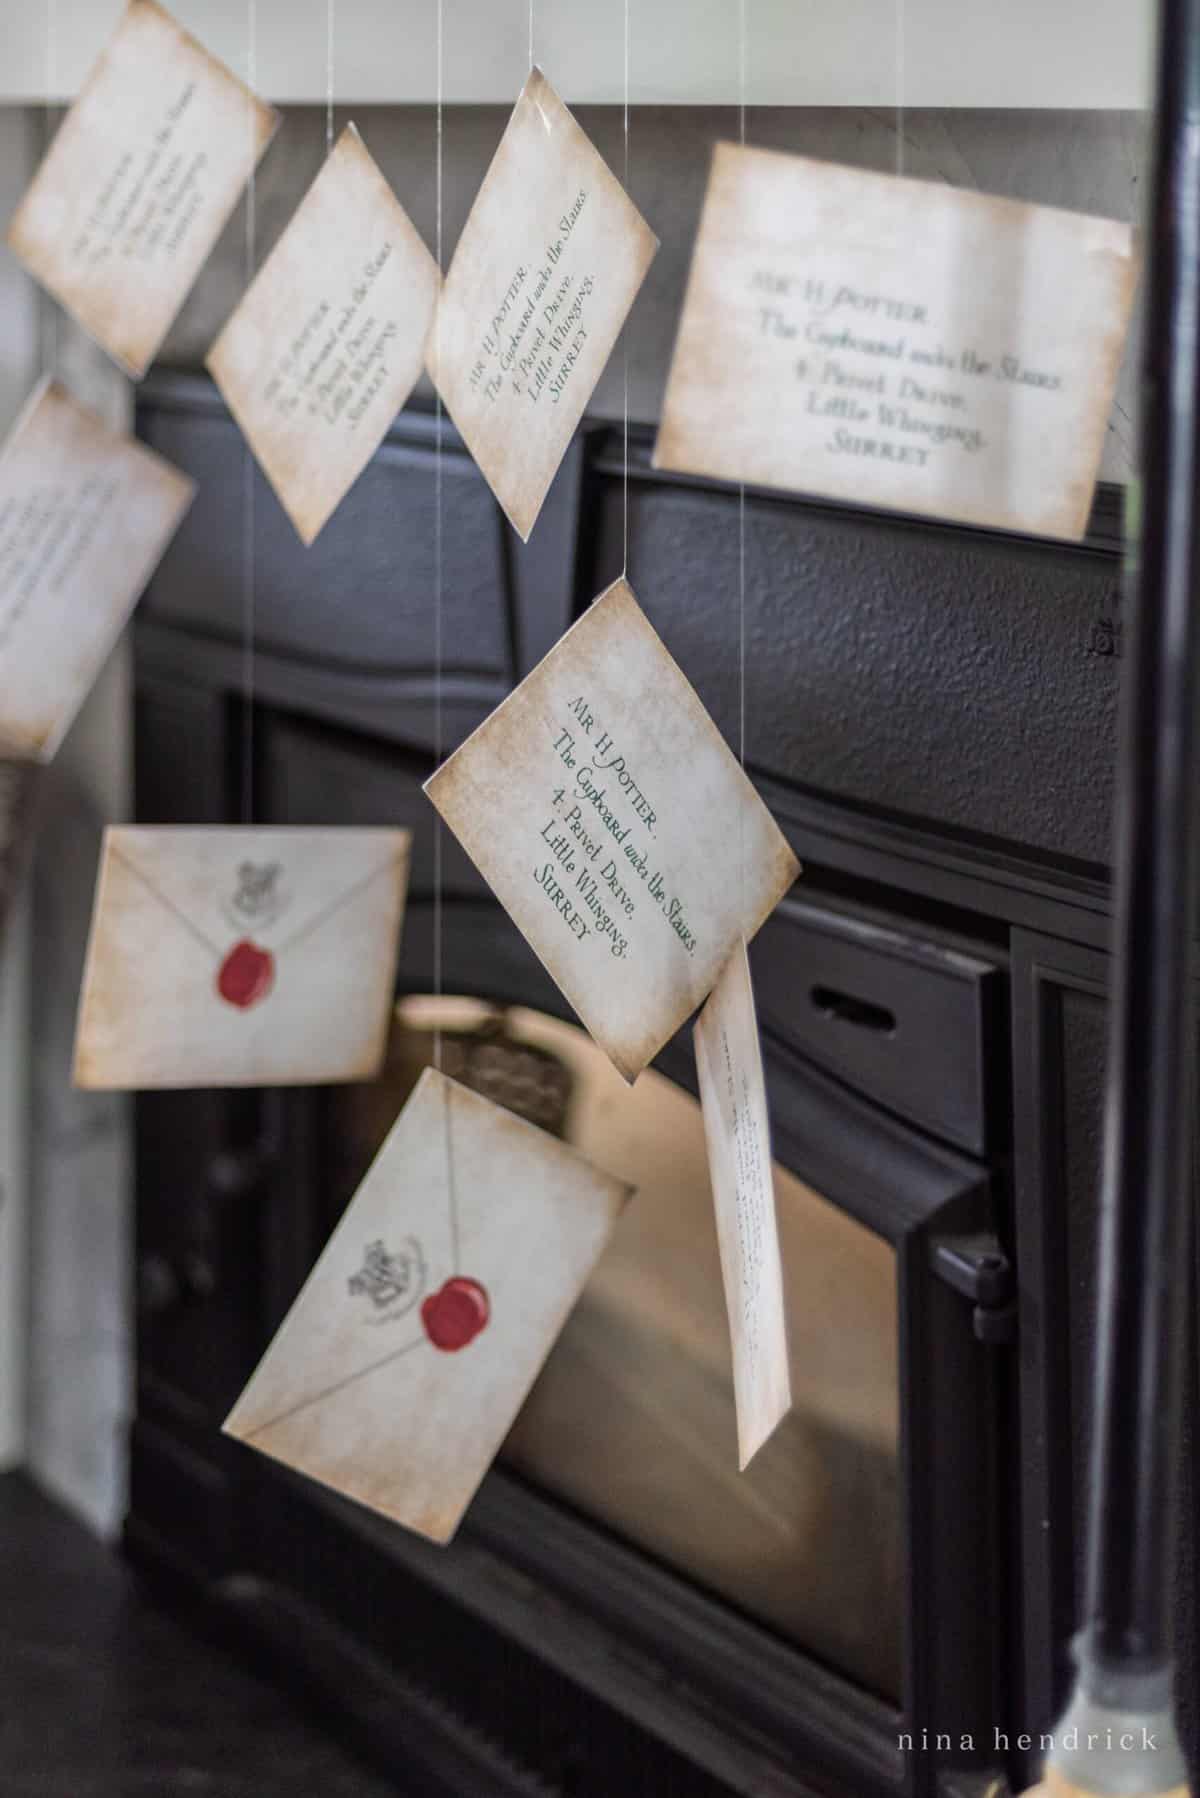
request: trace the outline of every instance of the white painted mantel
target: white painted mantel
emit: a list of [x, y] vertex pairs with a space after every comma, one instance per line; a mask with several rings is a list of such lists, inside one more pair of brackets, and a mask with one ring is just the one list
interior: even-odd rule
[[[1133, 109], [1145, 104], [1154, 10], [1149, 0], [746, 0], [746, 99], [758, 105], [954, 108]], [[270, 100], [292, 103], [323, 101], [327, 93], [329, 25], [332, 8], [334, 90], [342, 104], [424, 102], [436, 96], [438, 0], [177, 0], [170, 10], [216, 54], [242, 74], [248, 69], [250, 20], [253, 16], [255, 86]], [[631, 102], [658, 105], [736, 104], [739, 98], [739, 0], [628, 0]], [[0, 8], [0, 103], [71, 98], [118, 20], [124, 0], [13, 0]], [[444, 98], [449, 103], [511, 102], [528, 68], [529, 0], [441, 0]], [[558, 89], [572, 104], [620, 102], [624, 92], [624, 0], [534, 0], [534, 54]]]

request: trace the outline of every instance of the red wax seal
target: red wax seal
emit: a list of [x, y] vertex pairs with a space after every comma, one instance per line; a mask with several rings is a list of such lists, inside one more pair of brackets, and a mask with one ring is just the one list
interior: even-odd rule
[[272, 953], [243, 938], [230, 950], [222, 963], [217, 976], [216, 987], [221, 998], [232, 1005], [244, 1009], [251, 1007], [269, 994], [274, 983], [274, 962]]
[[490, 1305], [486, 1289], [478, 1282], [467, 1277], [455, 1276], [448, 1279], [439, 1291], [424, 1300], [421, 1307], [422, 1322], [430, 1340], [436, 1348], [446, 1351], [456, 1351], [465, 1347], [482, 1331], [489, 1321]]

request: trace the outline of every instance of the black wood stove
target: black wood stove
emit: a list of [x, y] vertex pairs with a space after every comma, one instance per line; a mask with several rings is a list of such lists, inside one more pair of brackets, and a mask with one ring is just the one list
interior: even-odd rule
[[[1070, 547], [753, 493], [746, 498], [747, 755], [751, 771], [806, 871], [752, 947], [784, 1201], [798, 1414], [760, 1473], [738, 1481], [703, 1205], [687, 1206], [695, 1072], [685, 1035], [648, 1075], [666, 1143], [645, 1127], [642, 1223], [602, 1266], [452, 1548], [438, 1551], [222, 1439], [219, 1427], [396, 1112], [433, 1016], [434, 813], [420, 793], [435, 747], [434, 491], [439, 453], [444, 497], [443, 740], [447, 749], [484, 718], [621, 567], [621, 437], [599, 425], [578, 436], [529, 548], [521, 548], [450, 427], [408, 410], [313, 550], [304, 553], [265, 483], [256, 493], [255, 795], [259, 822], [405, 824], [415, 835], [393, 1058], [379, 1088], [144, 1095], [137, 1105], [138, 1386], [127, 1546], [142, 1566], [184, 1581], [408, 1787], [452, 1794], [976, 1798], [1019, 1786], [1062, 1697], [1080, 1574], [1073, 1547], [1085, 1476], [1105, 1020], [1108, 843], [1121, 637], [1117, 493], [1102, 489], [1087, 542]], [[215, 391], [198, 377], [158, 375], [140, 393], [140, 434], [201, 482], [195, 507], [153, 582], [137, 621], [137, 815], [142, 822], [221, 823], [241, 817], [243, 446]], [[629, 574], [643, 607], [731, 740], [738, 718], [737, 493], [650, 469], [649, 439], [635, 432], [630, 473]], [[586, 1044], [562, 1023], [562, 999], [450, 839], [444, 839], [444, 993], [473, 1002], [453, 1026], [460, 1062], [521, 1090], [519, 1034], [552, 1128], [585, 1114]], [[1193, 1742], [1195, 1530], [1188, 1434], [1179, 1587], [1184, 1724]]]

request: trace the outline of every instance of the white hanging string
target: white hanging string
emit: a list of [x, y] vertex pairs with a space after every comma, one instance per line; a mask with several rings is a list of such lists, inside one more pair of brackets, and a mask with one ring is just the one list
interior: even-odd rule
[[[44, 131], [47, 151], [54, 133], [54, 96], [57, 84], [56, 44], [57, 40], [57, 0], [47, 0], [46, 25], [46, 93]], [[46, 372], [54, 376], [58, 373], [60, 316], [57, 302], [43, 290], [41, 303], [43, 323], [43, 357]]]
[[[630, 368], [629, 323], [627, 318], [623, 333], [623, 550], [622, 579], [628, 574], [629, 519], [629, 374]], [[624, 189], [629, 195], [630, 183], [630, 19], [629, 0], [624, 0], [623, 119]]]
[[[254, 817], [254, 641], [255, 619], [255, 471], [253, 454], [246, 440], [243, 455], [243, 545], [242, 570], [243, 628], [242, 668], [243, 717], [242, 822], [249, 825]], [[251, 163], [246, 194], [244, 257], [247, 289], [254, 278], [256, 255], [256, 172], [257, 142], [255, 108], [257, 24], [257, 0], [247, 0], [247, 125]]]
[[[443, 628], [444, 570], [443, 470], [443, 407], [439, 383], [435, 380], [435, 529], [434, 560], [435, 764], [440, 766], [444, 753], [443, 680], [444, 639]], [[433, 984], [435, 1004], [434, 1041], [434, 1067], [442, 1073], [443, 1055], [441, 1004], [443, 993], [444, 920], [443, 913], [443, 820], [434, 810], [434, 857]], [[437, 267], [442, 272], [444, 265], [444, 33], [443, 0], [436, 0], [436, 100], [435, 247]], [[447, 1088], [444, 1105], [445, 1148], [452, 1273], [457, 1274], [461, 1266], [460, 1234], [452, 1139], [451, 1097]], [[435, 315], [435, 365], [440, 379], [441, 357], [441, 309]]]
[[[746, 570], [745, 483], [739, 481], [738, 495], [739, 660], [739, 759], [743, 775], [746, 771]], [[747, 0], [739, 0], [738, 85], [739, 143], [744, 148], [746, 144], [747, 36]], [[745, 917], [745, 873], [744, 820], [745, 806], [739, 809], [739, 867], [741, 911]]]
[[327, 155], [332, 148], [334, 137], [334, 57], [335, 35], [335, 0], [327, 0], [326, 15], [326, 147]]
[[[440, 766], [444, 753], [443, 730], [443, 475], [442, 456], [443, 406], [440, 388], [441, 366], [441, 308], [435, 314], [435, 387], [434, 644], [435, 691], [434, 746], [435, 765]], [[442, 1071], [441, 1003], [443, 980], [443, 827], [440, 812], [434, 812], [433, 982], [435, 1001], [434, 1066]], [[443, 271], [443, 177], [444, 173], [443, 104], [443, 0], [436, 0], [436, 45], [435, 254], [438, 270]]]
[[905, 75], [905, 0], [895, 0], [895, 68], [896, 90], [895, 114], [896, 136], [896, 171], [899, 176], [905, 173], [905, 143], [904, 139], [905, 123], [904, 95]]

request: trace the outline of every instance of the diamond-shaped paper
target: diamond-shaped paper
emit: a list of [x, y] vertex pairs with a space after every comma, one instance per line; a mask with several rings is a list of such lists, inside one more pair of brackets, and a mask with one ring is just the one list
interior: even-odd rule
[[458, 242], [429, 344], [429, 365], [451, 416], [514, 527], [527, 541], [560, 462], [596, 386], [659, 244], [626, 192], [540, 70], [533, 68]]
[[346, 127], [278, 242], [210, 351], [206, 363], [303, 542], [311, 543], [375, 452], [420, 374], [440, 278], [432, 257], [352, 124]]

